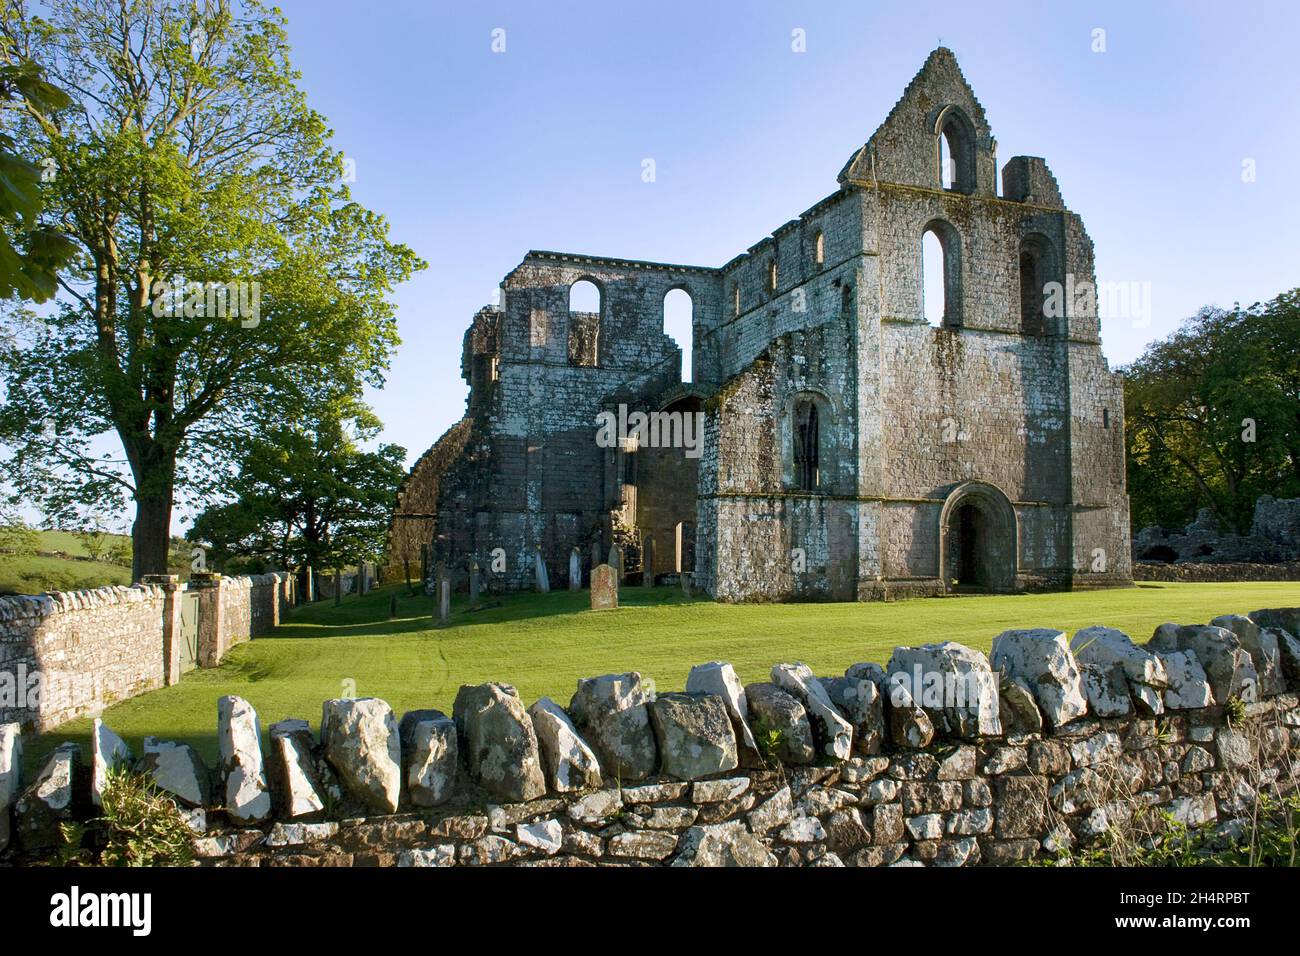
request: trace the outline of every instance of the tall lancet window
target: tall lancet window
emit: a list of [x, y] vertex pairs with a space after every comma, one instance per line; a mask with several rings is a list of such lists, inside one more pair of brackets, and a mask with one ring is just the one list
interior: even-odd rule
[[793, 454], [795, 484], [798, 489], [804, 491], [815, 491], [819, 484], [819, 431], [818, 410], [815, 402], [804, 400], [796, 404], [793, 434], [794, 445]]

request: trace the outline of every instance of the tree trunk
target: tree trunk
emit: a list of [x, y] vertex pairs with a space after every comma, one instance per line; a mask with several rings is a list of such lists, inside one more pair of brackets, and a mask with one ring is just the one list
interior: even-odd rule
[[132, 528], [133, 557], [132, 574], [133, 581], [139, 582], [144, 575], [168, 573], [168, 561], [170, 546], [170, 525], [172, 510], [171, 494], [163, 496], [137, 496], [135, 519]]

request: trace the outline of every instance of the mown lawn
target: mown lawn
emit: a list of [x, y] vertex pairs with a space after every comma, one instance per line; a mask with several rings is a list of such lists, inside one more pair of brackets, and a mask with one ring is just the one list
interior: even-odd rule
[[[686, 602], [677, 589], [626, 587], [618, 611], [590, 612], [587, 592], [514, 595], [487, 609], [469, 612], [463, 602], [453, 606], [453, 624], [440, 630], [431, 625], [432, 599], [401, 594], [397, 619], [388, 620], [390, 588], [346, 600], [338, 609], [328, 602], [300, 609], [275, 634], [235, 648], [221, 667], [187, 674], [180, 684], [111, 707], [103, 717], [137, 749], [144, 735], [189, 741], [211, 761], [215, 756], [216, 699], [234, 693], [252, 701], [265, 726], [286, 717], [304, 717], [317, 727], [323, 699], [347, 695], [383, 697], [398, 711], [431, 706], [449, 712], [459, 685], [494, 680], [513, 683], [527, 703], [547, 694], [566, 706], [579, 677], [636, 669], [664, 690], [680, 689], [692, 664], [718, 659], [732, 661], [744, 681], [763, 680], [773, 662], [804, 660], [819, 674], [837, 674], [858, 660], [886, 661], [895, 646], [954, 640], [987, 651], [997, 633], [1012, 627], [1055, 627], [1071, 632], [1094, 623], [1117, 627], [1143, 642], [1161, 622], [1203, 623], [1220, 614], [1300, 604], [1300, 583], [1269, 582], [1234, 584], [1143, 584], [1132, 589], [1014, 596], [979, 596], [866, 604], [721, 605], [704, 600]], [[90, 721], [81, 719], [45, 736], [28, 749], [32, 760], [65, 739], [87, 740]]]

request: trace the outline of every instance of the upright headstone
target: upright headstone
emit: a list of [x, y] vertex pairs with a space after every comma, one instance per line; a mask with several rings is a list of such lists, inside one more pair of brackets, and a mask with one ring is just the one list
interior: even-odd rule
[[358, 595], [363, 596], [368, 595], [370, 588], [370, 582], [369, 563], [362, 561], [358, 567], [359, 582]]
[[334, 588], [335, 606], [341, 605], [342, 589], [342, 585], [341, 570], [336, 567], [334, 575]]
[[615, 572], [617, 584], [622, 585], [624, 570], [622, 549], [616, 544], [612, 544], [610, 549], [608, 562]]
[[[591, 546], [590, 567], [593, 571], [596, 567], [602, 563], [602, 555], [599, 540], [593, 542]], [[588, 582], [590, 585], [590, 578]]]
[[480, 569], [476, 561], [471, 561], [469, 573], [470, 603], [471, 607], [477, 605], [479, 598], [481, 585], [480, 576]]
[[688, 598], [692, 596], [692, 572], [684, 570], [680, 573], [681, 588], [684, 595]]
[[643, 567], [643, 579], [642, 583], [644, 587], [653, 587], [655, 582], [655, 565], [654, 542], [653, 538], [648, 538], [645, 542], [643, 549], [642, 559]]
[[540, 549], [536, 549], [534, 556], [536, 583], [536, 588], [538, 592], [544, 594], [549, 592], [549, 579], [545, 562], [541, 553]]
[[310, 603], [316, 599], [314, 572], [311, 565], [307, 565], [305, 573], [305, 591], [307, 604]]
[[582, 565], [581, 554], [576, 545], [571, 551], [569, 563], [569, 590], [573, 591], [580, 590], [582, 585]]
[[421, 590], [427, 593], [427, 589], [429, 581], [429, 548], [428, 544], [421, 544], [420, 548], [421, 562]]
[[451, 582], [449, 577], [444, 574], [440, 578], [438, 584], [439, 614], [439, 625], [445, 625], [449, 623], [450, 617]]
[[616, 609], [618, 605], [618, 588], [615, 569], [609, 564], [602, 564], [593, 568], [591, 575], [590, 601], [592, 610]]

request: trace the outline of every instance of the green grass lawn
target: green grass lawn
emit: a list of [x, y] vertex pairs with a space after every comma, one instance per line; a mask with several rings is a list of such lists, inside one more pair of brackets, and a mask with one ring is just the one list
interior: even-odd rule
[[[894, 646], [953, 640], [987, 651], [997, 633], [1012, 627], [1055, 627], [1071, 632], [1094, 623], [1117, 627], [1143, 642], [1161, 622], [1203, 623], [1218, 615], [1300, 603], [1300, 584], [1281, 582], [1231, 584], [1143, 584], [1132, 589], [1046, 594], [923, 599], [895, 603], [727, 605], [701, 600], [686, 603], [677, 589], [625, 587], [618, 611], [590, 612], [587, 592], [511, 595], [495, 607], [469, 613], [463, 603], [453, 605], [453, 625], [440, 629], [431, 626], [432, 599], [409, 597], [401, 588], [398, 618], [387, 620], [390, 588], [346, 600], [340, 608], [326, 602], [300, 609], [274, 634], [234, 648], [220, 668], [191, 672], [178, 684], [114, 706], [103, 715], [107, 723], [137, 748], [147, 734], [191, 742], [211, 761], [215, 755], [216, 699], [235, 693], [252, 702], [265, 726], [287, 717], [301, 717], [318, 726], [322, 700], [347, 694], [383, 697], [399, 712], [430, 706], [449, 712], [459, 685], [494, 680], [515, 684], [527, 704], [546, 694], [566, 706], [580, 677], [637, 669], [664, 691], [681, 689], [692, 664], [718, 659], [732, 662], [745, 682], [765, 680], [772, 663], [802, 660], [820, 675], [840, 674], [851, 662], [887, 660]], [[89, 720], [67, 723], [29, 748], [34, 757], [66, 739], [87, 740]]]

